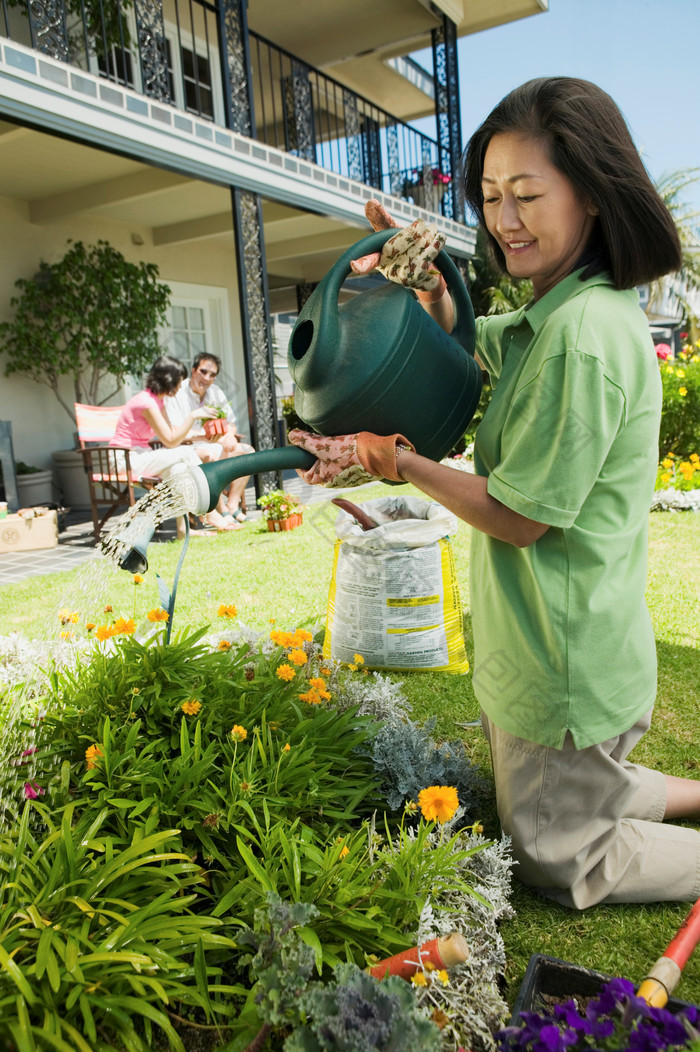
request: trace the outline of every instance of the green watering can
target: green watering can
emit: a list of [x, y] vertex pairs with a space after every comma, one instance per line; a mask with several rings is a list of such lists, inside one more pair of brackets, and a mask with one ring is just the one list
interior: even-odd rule
[[482, 383], [481, 370], [474, 359], [475, 323], [471, 302], [459, 271], [444, 250], [437, 256], [436, 265], [444, 276], [453, 301], [455, 320], [452, 334], [448, 334], [431, 318], [408, 289], [389, 281], [358, 295], [342, 306], [337, 305], [340, 289], [351, 270], [350, 261], [380, 250], [396, 230], [386, 230], [370, 235], [346, 251], [317, 286], [300, 313], [289, 342], [288, 365], [295, 384], [295, 409], [300, 418], [317, 432], [328, 436], [366, 431], [382, 434], [401, 433], [413, 443], [420, 454], [439, 462], [464, 434], [479, 402]]
[[[439, 253], [435, 262], [445, 279], [453, 301], [455, 320], [452, 333], [447, 334], [420, 305], [411, 291], [390, 281], [358, 295], [344, 305], [338, 305], [339, 290], [351, 270], [350, 261], [379, 250], [396, 231], [388, 230], [370, 234], [345, 252], [318, 285], [300, 313], [289, 342], [288, 363], [295, 386], [295, 410], [302, 420], [317, 432], [331, 436], [366, 431], [382, 434], [402, 433], [422, 455], [439, 462], [465, 433], [479, 402], [482, 382], [481, 370], [474, 359], [475, 323], [471, 302], [459, 272], [445, 250]], [[199, 515], [214, 509], [222, 492], [233, 480], [253, 474], [311, 467], [316, 457], [297, 446], [268, 449], [191, 468], [176, 477], [187, 509]], [[152, 534], [152, 527], [132, 551], [140, 570], [147, 566], [145, 552]], [[133, 571], [128, 559], [121, 564]]]

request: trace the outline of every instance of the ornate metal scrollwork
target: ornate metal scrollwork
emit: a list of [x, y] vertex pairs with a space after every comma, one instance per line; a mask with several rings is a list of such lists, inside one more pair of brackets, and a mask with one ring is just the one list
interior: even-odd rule
[[440, 166], [443, 173], [451, 177], [449, 189], [444, 198], [444, 214], [458, 222], [464, 222], [464, 201], [460, 175], [461, 144], [461, 131], [456, 27], [450, 19], [444, 16], [441, 25], [432, 31], [432, 37], [438, 136], [440, 155]]
[[218, 7], [221, 45], [223, 50], [222, 66], [226, 98], [227, 118], [228, 127], [233, 131], [249, 137], [254, 137], [254, 118], [251, 91], [251, 80], [247, 48], [247, 27], [244, 8], [245, 0], [219, 0]]
[[313, 162], [316, 160], [315, 133], [312, 90], [308, 68], [296, 60], [292, 60], [290, 75], [283, 78], [283, 95], [285, 111], [285, 123], [287, 147], [288, 152]]
[[167, 53], [162, 0], [134, 0], [134, 9], [137, 29], [138, 47], [142, 78], [143, 94], [169, 104], [173, 102], [171, 82], [168, 70]]
[[348, 170], [349, 177], [358, 181], [363, 181], [361, 129], [356, 95], [344, 89], [343, 94], [343, 109], [347, 156]]
[[32, 46], [39, 52], [57, 60], [67, 62], [70, 57], [70, 48], [65, 16], [65, 6], [62, 0], [30, 0], [27, 6], [32, 42]]
[[[271, 340], [268, 318], [267, 285], [263, 261], [263, 240], [262, 221], [258, 196], [250, 192], [233, 189], [235, 232], [239, 273], [238, 278], [241, 297], [248, 393], [253, 409], [251, 420], [254, 443], [258, 449], [273, 448], [278, 444], [276, 403]], [[256, 483], [263, 493], [280, 485], [275, 472], [256, 476]]]
[[387, 155], [389, 179], [389, 191], [393, 196], [401, 197], [403, 192], [403, 184], [404, 180], [400, 169], [398, 127], [394, 124], [389, 124], [386, 130]]

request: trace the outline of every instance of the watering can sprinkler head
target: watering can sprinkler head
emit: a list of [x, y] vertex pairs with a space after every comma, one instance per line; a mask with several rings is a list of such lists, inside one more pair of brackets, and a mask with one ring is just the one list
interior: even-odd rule
[[150, 524], [134, 540], [119, 558], [118, 564], [121, 569], [134, 574], [147, 572], [148, 567], [147, 550], [156, 528], [155, 524]]

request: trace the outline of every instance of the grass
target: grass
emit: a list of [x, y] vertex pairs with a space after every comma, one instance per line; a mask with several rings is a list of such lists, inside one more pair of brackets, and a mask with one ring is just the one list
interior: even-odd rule
[[[313, 505], [306, 510], [304, 527], [293, 532], [268, 534], [263, 523], [251, 523], [242, 531], [207, 541], [193, 541], [181, 572], [174, 628], [214, 621], [219, 603], [235, 603], [243, 620], [264, 631], [273, 619], [279, 629], [323, 620], [332, 566], [335, 508]], [[673, 775], [700, 777], [700, 515], [656, 513], [650, 517], [650, 564], [648, 600], [655, 628], [659, 661], [659, 695], [652, 728], [632, 758]], [[543, 952], [605, 972], [639, 980], [668, 943], [687, 913], [688, 904], [665, 904], [600, 906], [579, 914], [544, 901], [516, 881], [512, 900], [518, 915], [501, 928], [507, 952], [507, 999], [512, 1003], [531, 953]], [[473, 761], [488, 775], [488, 752], [480, 728], [459, 726], [479, 717], [470, 676], [416, 673], [399, 676], [416, 719], [437, 718], [436, 732], [443, 738], [462, 738]], [[19, 630], [32, 638], [57, 631], [55, 612], [60, 606], [79, 607], [86, 570], [78, 569], [65, 574], [31, 578], [19, 584], [0, 588], [0, 635]], [[122, 571], [110, 571], [103, 581], [104, 595], [117, 615], [143, 617], [148, 609], [159, 604], [153, 574], [149, 573], [138, 589]], [[452, 540], [464, 604], [467, 653], [472, 656], [468, 587], [469, 528], [461, 526]], [[152, 569], [171, 582], [180, 550], [180, 544], [153, 544], [148, 551]], [[700, 1004], [700, 949], [687, 965], [676, 995]], [[500, 833], [492, 800], [483, 819], [488, 835]], [[361, 501], [390, 491], [378, 485], [356, 494]]]

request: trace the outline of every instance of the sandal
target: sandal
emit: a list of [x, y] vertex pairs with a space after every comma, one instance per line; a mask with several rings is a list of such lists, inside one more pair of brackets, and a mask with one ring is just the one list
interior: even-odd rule
[[243, 523], [248, 521], [247, 516], [239, 506], [235, 512], [228, 513], [239, 523]]
[[208, 513], [205, 518], [205, 522], [208, 527], [219, 532], [230, 532], [238, 530], [242, 528], [240, 524], [234, 521], [233, 517], [225, 516], [215, 510]]

